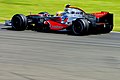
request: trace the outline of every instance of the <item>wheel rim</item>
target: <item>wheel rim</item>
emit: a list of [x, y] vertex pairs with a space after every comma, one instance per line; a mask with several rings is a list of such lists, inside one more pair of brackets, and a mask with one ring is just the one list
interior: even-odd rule
[[17, 14], [13, 16], [12, 19], [12, 26], [15, 30], [19, 31], [24, 30], [27, 28], [27, 20], [26, 16], [25, 16], [21, 14]]
[[73, 24], [73, 32], [76, 34], [80, 34], [81, 33], [83, 29], [82, 24], [78, 23], [80, 22], [75, 22], [75, 24]]
[[16, 28], [17, 26], [17, 28], [21, 27], [22, 23], [21, 25], [21, 18], [18, 16], [17, 16], [13, 18], [12, 21], [13, 27]]

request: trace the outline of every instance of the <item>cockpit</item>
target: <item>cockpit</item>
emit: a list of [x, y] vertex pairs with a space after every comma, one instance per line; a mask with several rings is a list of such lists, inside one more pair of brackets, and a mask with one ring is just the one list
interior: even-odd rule
[[[57, 13], [57, 16], [60, 15], [62, 19], [63, 22], [67, 18], [67, 22], [65, 22], [66, 24], [70, 23], [78, 18], [83, 18], [85, 14], [85, 12], [81, 9], [76, 7], [69, 6], [64, 8], [65, 8], [63, 12], [59, 12]], [[64, 23], [64, 22], [63, 23]]]
[[74, 7], [69, 7], [64, 9], [64, 14], [65, 12], [67, 16], [70, 17], [75, 17], [80, 18], [85, 15], [85, 12], [82, 10], [78, 8]]
[[69, 14], [83, 14], [85, 13], [81, 10], [79, 10], [75, 8], [65, 8], [64, 11], [65, 12]]

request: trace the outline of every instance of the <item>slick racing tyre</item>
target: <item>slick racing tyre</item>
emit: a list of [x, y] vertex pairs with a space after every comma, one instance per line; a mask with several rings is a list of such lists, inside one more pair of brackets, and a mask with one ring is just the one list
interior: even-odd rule
[[72, 30], [73, 34], [78, 35], [80, 35], [87, 34], [89, 29], [89, 24], [87, 19], [78, 19], [74, 21], [72, 25]]
[[16, 31], [21, 31], [26, 29], [27, 27], [27, 17], [22, 14], [16, 14], [12, 17], [12, 21], [11, 19], [13, 29], [18, 30]]

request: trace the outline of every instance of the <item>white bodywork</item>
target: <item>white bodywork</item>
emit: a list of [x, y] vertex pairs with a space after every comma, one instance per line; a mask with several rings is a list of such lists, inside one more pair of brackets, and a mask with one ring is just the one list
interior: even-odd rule
[[82, 10], [74, 8], [65, 8], [63, 13], [61, 14], [63, 14], [62, 17], [63, 21], [65, 18], [68, 18], [67, 22], [64, 24], [71, 24], [72, 22], [73, 21], [77, 19], [78, 18], [83, 18], [83, 17], [85, 14], [86, 13], [82, 11]]

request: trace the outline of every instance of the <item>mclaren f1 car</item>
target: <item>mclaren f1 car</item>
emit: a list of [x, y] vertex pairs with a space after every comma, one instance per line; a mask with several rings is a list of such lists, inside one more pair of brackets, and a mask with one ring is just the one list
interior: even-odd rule
[[12, 17], [11, 21], [12, 27], [14, 30], [20, 31], [28, 29], [35, 29], [35, 30], [47, 32], [52, 31], [66, 30], [76, 35], [79, 35], [89, 33], [95, 32], [96, 33], [108, 33], [112, 31], [113, 27], [113, 14], [108, 12], [104, 11], [93, 13], [87, 13], [81, 9], [80, 8], [69, 5], [66, 5], [64, 11], [60, 12], [57, 12], [56, 15], [51, 15], [47, 12], [41, 12], [37, 14], [31, 14], [26, 16], [22, 14], [16, 14]]

